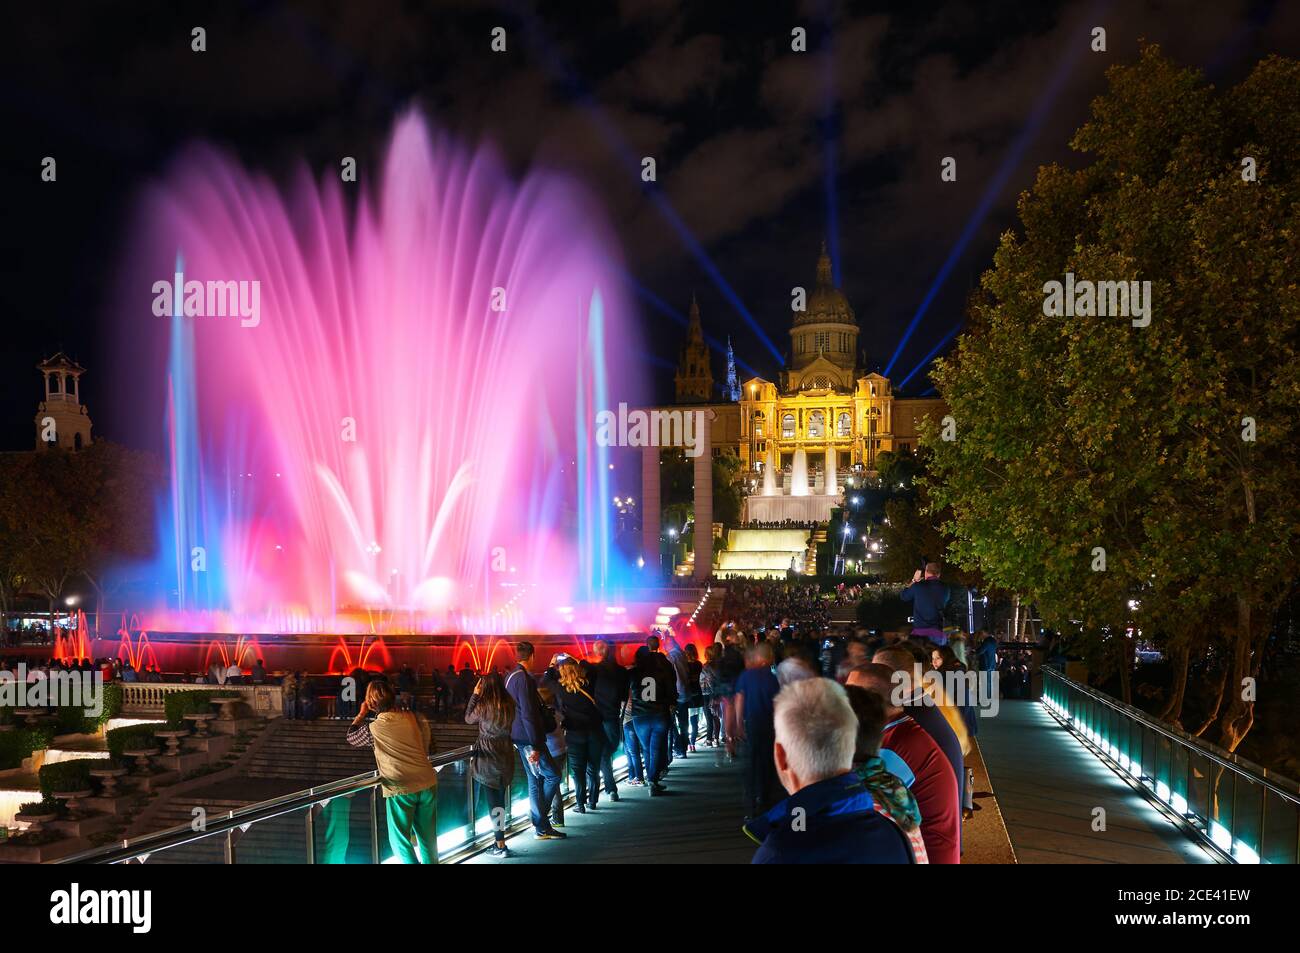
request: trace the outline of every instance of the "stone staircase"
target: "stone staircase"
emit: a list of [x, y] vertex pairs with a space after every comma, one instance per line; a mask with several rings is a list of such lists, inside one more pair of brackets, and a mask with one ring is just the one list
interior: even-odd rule
[[[218, 818], [233, 810], [335, 780], [375, 770], [371, 749], [351, 747], [346, 741], [347, 721], [332, 719], [305, 721], [276, 719], [267, 726], [268, 735], [240, 762], [238, 775], [177, 795], [159, 807], [148, 825], [153, 831], [191, 824], [199, 807], [211, 818]], [[369, 794], [332, 802], [325, 810], [343, 814], [346, 824], [332, 823], [318, 808], [316, 816], [317, 862], [369, 862]], [[237, 863], [306, 863], [306, 820], [302, 811], [256, 824], [238, 836], [235, 849]], [[215, 837], [156, 853], [148, 863], [224, 863], [224, 837]], [[432, 722], [435, 751], [445, 751], [471, 744], [477, 737], [477, 728], [460, 722]]]
[[817, 570], [817, 545], [827, 542], [827, 529], [825, 524], [818, 524], [810, 537], [804, 563], [805, 573], [810, 574], [815, 574]]
[[[373, 753], [368, 749], [351, 747], [346, 740], [348, 723], [342, 720], [324, 719], [305, 721], [278, 719], [267, 729], [273, 732], [241, 768], [244, 775], [251, 778], [280, 779], [300, 782], [297, 788], [304, 788], [370, 771], [375, 767]], [[444, 751], [472, 743], [477, 736], [477, 729], [471, 725], [433, 722], [435, 751]]]

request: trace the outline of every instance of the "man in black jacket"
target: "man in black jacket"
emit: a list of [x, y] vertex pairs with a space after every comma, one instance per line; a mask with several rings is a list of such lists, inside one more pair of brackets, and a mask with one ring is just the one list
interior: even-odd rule
[[670, 711], [676, 697], [676, 679], [674, 670], [666, 657], [659, 653], [660, 641], [658, 635], [649, 635], [645, 645], [638, 649], [630, 677], [629, 703], [631, 707], [633, 725], [643, 752], [646, 764], [646, 782], [651, 796], [663, 794], [662, 778], [669, 761], [668, 738], [670, 727]]
[[612, 764], [612, 759], [623, 737], [622, 724], [622, 706], [627, 697], [628, 683], [628, 672], [616, 661], [612, 645], [604, 639], [595, 642], [592, 647], [592, 658], [586, 665], [588, 679], [593, 687], [592, 693], [601, 716], [606, 743], [603, 748], [600, 766], [604, 790], [613, 802], [619, 800]]
[[543, 708], [531, 670], [534, 664], [534, 647], [530, 642], [520, 641], [514, 646], [518, 665], [506, 676], [506, 689], [515, 702], [515, 715], [511, 728], [511, 739], [519, 753], [528, 781], [531, 819], [536, 839], [560, 839], [566, 836], [551, 825], [550, 810], [560, 786], [561, 776], [548, 750]]

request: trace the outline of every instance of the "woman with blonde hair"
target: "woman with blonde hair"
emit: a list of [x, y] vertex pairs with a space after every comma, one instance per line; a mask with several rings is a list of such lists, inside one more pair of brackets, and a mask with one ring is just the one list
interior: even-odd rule
[[515, 713], [515, 703], [507, 691], [502, 676], [496, 673], [488, 673], [479, 679], [467, 704], [465, 722], [478, 726], [479, 734], [474, 747], [472, 769], [478, 795], [485, 801], [493, 824], [494, 845], [489, 852], [499, 856], [509, 855], [504, 835], [508, 820], [507, 804], [514, 775], [515, 750], [509, 734]]
[[605, 742], [605, 737], [602, 719], [592, 693], [586, 673], [578, 660], [572, 657], [564, 657], [558, 666], [552, 687], [557, 707], [562, 719], [569, 769], [576, 796], [575, 813], [582, 814], [597, 807], [600, 788], [598, 773]]

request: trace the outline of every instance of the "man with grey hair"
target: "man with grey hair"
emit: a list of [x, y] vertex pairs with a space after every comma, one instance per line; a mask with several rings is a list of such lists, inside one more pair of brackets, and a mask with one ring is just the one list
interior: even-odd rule
[[815, 673], [804, 658], [796, 656], [784, 658], [776, 667], [776, 674], [779, 684], [783, 687], [795, 681], [815, 677]]
[[797, 680], [783, 687], [774, 702], [775, 743], [774, 756], [777, 774], [789, 797], [744, 827], [747, 834], [760, 845], [752, 863], [840, 864], [845, 863], [911, 863], [912, 853], [900, 828], [875, 810], [871, 794], [852, 768], [858, 725], [844, 688], [830, 679], [816, 677]]

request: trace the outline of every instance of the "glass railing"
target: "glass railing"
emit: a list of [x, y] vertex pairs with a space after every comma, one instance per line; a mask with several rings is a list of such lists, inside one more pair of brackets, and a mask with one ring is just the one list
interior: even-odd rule
[[[210, 811], [186, 824], [61, 858], [55, 863], [300, 864], [373, 864], [394, 862], [378, 775], [372, 771], [216, 814]], [[467, 746], [432, 756], [431, 763], [438, 772], [436, 827], [439, 861], [455, 861], [490, 842], [494, 824], [487, 802], [477, 798], [471, 768], [472, 747]], [[527, 778], [518, 764], [507, 807], [506, 830], [514, 831], [528, 823]], [[571, 780], [564, 770], [561, 791], [571, 801]], [[620, 754], [613, 761], [617, 773], [622, 774], [626, 759]]]
[[1044, 666], [1042, 704], [1074, 734], [1180, 822], [1221, 858], [1240, 863], [1294, 864], [1300, 862], [1300, 784], [1192, 736], [1114, 698], [1079, 683], [1050, 668]]

